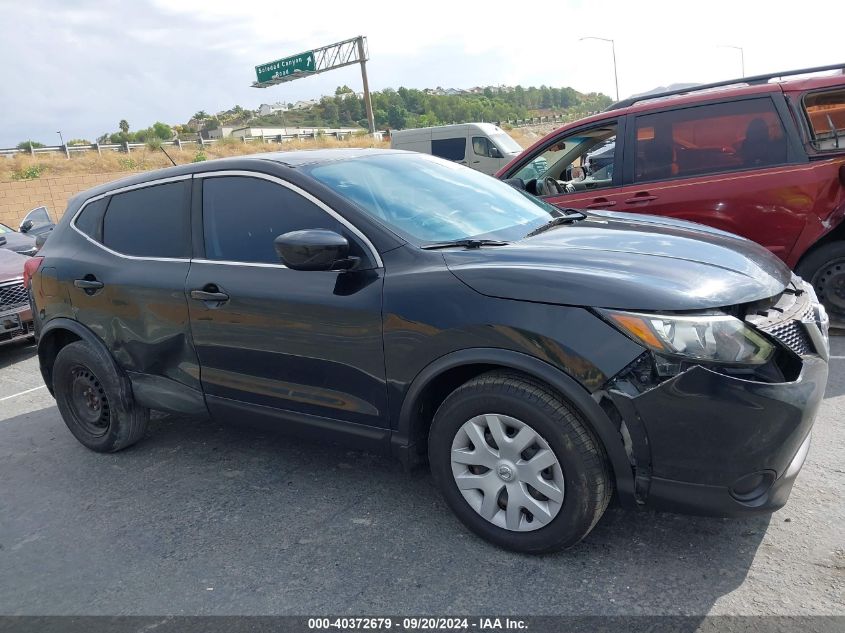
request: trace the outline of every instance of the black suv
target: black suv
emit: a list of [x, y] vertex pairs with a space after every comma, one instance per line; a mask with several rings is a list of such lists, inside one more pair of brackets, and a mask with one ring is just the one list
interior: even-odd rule
[[811, 289], [765, 248], [722, 231], [671, 219], [606, 212], [585, 213], [559, 209], [494, 179], [433, 157], [397, 151], [335, 150], [268, 154], [182, 166], [135, 176], [75, 196], [44, 249], [27, 265], [41, 370], [68, 427], [83, 445], [100, 452], [121, 450], [143, 437], [151, 409], [265, 423], [277, 428], [393, 453], [410, 466], [426, 459], [447, 503], [472, 531], [506, 548], [540, 553], [574, 544], [597, 523], [615, 490], [621, 504], [724, 515], [769, 512], [783, 505], [808, 451], [810, 430], [827, 378], [827, 320]]

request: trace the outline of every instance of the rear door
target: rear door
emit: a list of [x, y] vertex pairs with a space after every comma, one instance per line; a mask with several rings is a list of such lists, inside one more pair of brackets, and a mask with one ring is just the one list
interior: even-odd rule
[[184, 293], [184, 282], [189, 270], [191, 245], [190, 207], [191, 176], [187, 175], [143, 184], [95, 197], [85, 203], [71, 222], [72, 229], [79, 234], [81, 246], [73, 255], [57, 262], [62, 278], [69, 279], [68, 292], [75, 318], [95, 332], [105, 342], [119, 364], [128, 372], [169, 378], [199, 390], [197, 358], [190, 341], [187, 303]]
[[[387, 427], [381, 309], [383, 273], [377, 252], [362, 239], [360, 234], [322, 203], [288, 182], [272, 176], [247, 172], [216, 172], [196, 176], [202, 202], [194, 208], [195, 226], [199, 227], [196, 255], [186, 280], [186, 293], [216, 293], [220, 300], [203, 299], [204, 294], [189, 301], [192, 334], [201, 365], [201, 380], [210, 411], [231, 418], [243, 414], [267, 418], [275, 423], [335, 420], [373, 427]], [[273, 241], [280, 234], [303, 229], [329, 229], [345, 235], [350, 242], [352, 254], [361, 257], [363, 263], [357, 271], [299, 271], [286, 268], [275, 253]]]
[[613, 209], [660, 215], [698, 222], [741, 235], [761, 244], [785, 260], [813, 210], [814, 201], [800, 185], [807, 167], [792, 126], [785, 127], [783, 121], [789, 116], [779, 92], [774, 98], [769, 95], [669, 109], [630, 116], [626, 142], [625, 181]]

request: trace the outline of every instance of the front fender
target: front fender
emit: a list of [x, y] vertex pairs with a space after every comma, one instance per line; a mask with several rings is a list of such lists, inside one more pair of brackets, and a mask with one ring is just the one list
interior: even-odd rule
[[585, 388], [563, 371], [537, 358], [515, 351], [493, 348], [470, 348], [449, 353], [428, 364], [413, 380], [402, 403], [397, 427], [391, 438], [392, 451], [404, 464], [410, 464], [413, 460], [415, 438], [420, 425], [425, 423], [418, 414], [420, 399], [432, 381], [446, 372], [463, 366], [482, 365], [516, 370], [543, 382], [553, 388], [574, 406], [602, 444], [609, 459], [620, 500], [628, 506], [635, 505], [633, 474], [619, 430]]

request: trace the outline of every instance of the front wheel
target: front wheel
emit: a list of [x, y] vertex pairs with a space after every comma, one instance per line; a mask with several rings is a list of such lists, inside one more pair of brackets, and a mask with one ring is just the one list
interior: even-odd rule
[[485, 374], [461, 386], [449, 396], [436, 413], [429, 437], [429, 458], [434, 479], [449, 506], [467, 527], [484, 538], [504, 548], [527, 553], [543, 553], [572, 546], [588, 534], [606, 509], [613, 488], [603, 448], [572, 407], [546, 386], [522, 375], [499, 371]]
[[797, 274], [813, 286], [819, 300], [825, 307], [831, 320], [831, 325], [838, 327], [845, 327], [845, 242], [833, 242], [824, 245], [813, 251], [803, 259], [796, 269]]

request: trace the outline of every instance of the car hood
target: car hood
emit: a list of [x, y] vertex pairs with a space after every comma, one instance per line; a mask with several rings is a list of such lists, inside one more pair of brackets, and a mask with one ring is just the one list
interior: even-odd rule
[[0, 249], [6, 249], [14, 251], [25, 251], [35, 247], [35, 238], [28, 235], [17, 232], [8, 232], [1, 235], [6, 238], [6, 243]]
[[28, 258], [25, 256], [4, 248], [0, 248], [0, 283], [22, 278], [23, 274], [24, 265]]
[[461, 280], [479, 293], [502, 298], [557, 304], [637, 310], [679, 311], [708, 309], [756, 301], [779, 294], [791, 280], [791, 273], [787, 266], [762, 246], [732, 234], [698, 224], [653, 216], [613, 212], [591, 212], [586, 218], [504, 246], [443, 251], [447, 266]]

